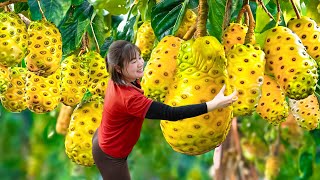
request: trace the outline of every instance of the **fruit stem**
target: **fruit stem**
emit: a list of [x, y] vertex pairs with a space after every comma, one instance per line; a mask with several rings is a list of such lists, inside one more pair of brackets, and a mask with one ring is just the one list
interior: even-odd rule
[[262, 0], [258, 0], [258, 2], [266, 13], [267, 13], [268, 16], [275, 21], [275, 20], [271, 13], [269, 12], [264, 3]]
[[291, 3], [295, 12], [298, 19], [302, 18], [301, 17], [300, 12], [299, 13], [298, 9], [293, 0], [290, 0]]
[[249, 18], [249, 26], [247, 34], [246, 33], [245, 43], [255, 43], [255, 38], [254, 31], [255, 25], [255, 21], [251, 10], [250, 5], [246, 4], [248, 5], [243, 6], [243, 10], [244, 8], [248, 14]]
[[232, 4], [232, 0], [227, 0], [226, 3], [225, 12], [223, 21], [223, 25], [222, 28], [225, 29], [228, 25], [230, 21], [231, 11]]
[[0, 3], [0, 7], [4, 7], [11, 4], [21, 2], [27, 2], [27, 0], [10, 0], [8, 1], [2, 2]]
[[31, 22], [31, 20], [27, 18], [27, 17], [20, 13], [18, 14], [21, 19], [26, 25], [28, 27]]
[[100, 53], [100, 47], [97, 39], [95, 33], [92, 23], [93, 20], [96, 14], [94, 14], [91, 19], [90, 23], [90, 27], [94, 38], [96, 49], [97, 52]]
[[276, 28], [278, 26], [280, 21], [281, 11], [279, 0], [276, 0], [277, 8], [277, 13], [276, 24]]
[[195, 33], [195, 37], [201, 37], [206, 36], [206, 24], [208, 16], [208, 4], [207, 0], [199, 0], [198, 10], [197, 25], [196, 31]]
[[241, 25], [241, 21], [243, 17], [243, 13], [244, 14], [246, 10], [247, 9], [243, 8], [239, 11], [239, 13], [237, 17], [236, 23], [240, 23]]
[[85, 52], [87, 52], [88, 48], [89, 41], [88, 34], [86, 31], [82, 37], [82, 44], [81, 49], [78, 55], [79, 56], [83, 54]]
[[196, 30], [196, 24], [195, 24], [191, 26], [183, 37], [182, 39], [184, 40], [188, 40], [191, 39], [194, 34]]
[[42, 17], [46, 22], [47, 20], [45, 16], [44, 12], [41, 7], [40, 0], [37, 0], [37, 1], [39, 8], [41, 15], [42, 13]]

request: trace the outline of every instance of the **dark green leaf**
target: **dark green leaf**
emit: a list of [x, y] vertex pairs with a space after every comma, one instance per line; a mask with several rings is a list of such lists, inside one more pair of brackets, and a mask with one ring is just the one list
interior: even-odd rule
[[18, 4], [17, 2], [14, 6], [15, 12], [20, 13], [24, 11], [27, 11], [29, 7], [28, 4], [29, 3], [23, 2], [19, 2]]
[[104, 43], [103, 44], [100, 49], [100, 55], [103, 57], [105, 57], [110, 46], [113, 41], [113, 37], [109, 36], [111, 37], [108, 37], [106, 38]]
[[108, 12], [113, 15], [117, 15], [126, 14], [128, 9], [127, 8], [127, 2], [130, 2], [130, 0], [96, 0], [94, 3], [95, 10], [96, 9], [109, 11]]
[[83, 2], [87, 0], [72, 0], [72, 5], [77, 6], [83, 4], [81, 3], [85, 3]]
[[300, 177], [305, 179], [306, 178], [310, 178], [308, 177], [312, 176], [313, 170], [313, 158], [312, 154], [306, 151], [304, 152], [300, 155], [299, 162], [299, 168], [301, 175]]
[[133, 29], [134, 25], [136, 22], [137, 18], [136, 17], [138, 16], [134, 16], [127, 20], [123, 20], [125, 21], [125, 25], [122, 27], [121, 28], [122, 23], [120, 23], [120, 27], [118, 27], [118, 30], [115, 35], [115, 39], [118, 40], [126, 40], [132, 42], [133, 42], [134, 38], [134, 33]]
[[173, 29], [175, 25], [175, 24], [180, 25], [180, 22], [176, 22], [182, 19], [178, 17], [180, 17], [184, 15], [184, 13], [182, 8], [183, 6], [183, 1], [179, 0], [174, 0], [172, 1], [162, 1], [155, 6], [152, 10], [151, 15], [151, 25], [158, 40], [161, 40], [164, 36], [173, 34]]
[[188, 9], [194, 9], [198, 7], [199, 1], [200, 0], [190, 0], [190, 2], [188, 4]]
[[221, 39], [223, 28], [223, 22], [225, 11], [226, 0], [208, 0], [209, 10], [208, 18], [208, 22], [207, 25], [210, 26], [209, 31], [209, 35], [216, 37], [220, 42], [221, 40]]
[[70, 7], [70, 8], [67, 13], [67, 17], [66, 15], [59, 26], [60, 31], [61, 31], [63, 43], [63, 49], [64, 55], [66, 55], [70, 53], [76, 49], [80, 46], [82, 37], [86, 30], [90, 24], [90, 22], [93, 12], [93, 6], [91, 6], [86, 0], [84, 3], [78, 6]]
[[[45, 1], [40, 1], [40, 3], [41, 7], [44, 12], [45, 16], [48, 21], [52, 22], [56, 25], [58, 25], [64, 17], [64, 16], [66, 12], [69, 8], [71, 4], [71, 1], [69, 0], [47, 0]], [[30, 6], [31, 19], [34, 20], [40, 20], [42, 19], [42, 15], [41, 15], [37, 0], [29, 0], [28, 2], [29, 8]]]

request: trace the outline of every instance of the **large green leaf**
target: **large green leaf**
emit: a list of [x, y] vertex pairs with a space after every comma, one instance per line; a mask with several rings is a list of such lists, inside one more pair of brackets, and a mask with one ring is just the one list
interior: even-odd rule
[[60, 25], [58, 27], [60, 30], [62, 35], [63, 45], [63, 51], [64, 55], [67, 55], [76, 49], [80, 46], [82, 37], [86, 30], [90, 24], [91, 18], [93, 14], [93, 6], [91, 5], [86, 1], [84, 1], [81, 5], [77, 6], [70, 7], [70, 8], [67, 13], [67, 16], [62, 20]]
[[130, 2], [130, 0], [94, 0], [96, 1], [92, 1], [95, 8], [96, 9], [102, 9], [107, 11], [111, 14], [113, 15], [117, 15], [126, 14], [128, 10], [127, 4], [131, 3]]
[[223, 21], [225, 12], [226, 0], [208, 0], [209, 10], [208, 18], [209, 24], [206, 24], [210, 27], [208, 27], [209, 33], [210, 35], [215, 37], [220, 41], [221, 41], [223, 29]]
[[[96, 45], [100, 48], [104, 42], [105, 37], [107, 32], [103, 17], [99, 14], [95, 14], [91, 23], [90, 22], [90, 26], [87, 27], [87, 31], [89, 32], [90, 40], [91, 44], [95, 44], [92, 49], [93, 49], [97, 48], [95, 47]], [[96, 44], [94, 43], [96, 43], [94, 38], [96, 38], [98, 44]], [[93, 33], [92, 31], [93, 29]]]
[[[40, 2], [41, 7], [44, 12], [45, 16], [48, 21], [52, 22], [56, 25], [58, 25], [60, 23], [71, 4], [71, 1], [69, 0], [45, 0], [41, 1]], [[34, 20], [38, 20], [42, 19], [42, 15], [41, 15], [37, 0], [29, 0], [28, 3], [28, 4], [30, 8], [31, 19]]]
[[299, 167], [301, 175], [300, 177], [304, 179], [306, 179], [310, 178], [311, 175], [312, 177], [313, 169], [313, 157], [311, 153], [306, 151], [302, 153], [301, 154], [299, 160]]
[[181, 1], [183, 0], [174, 0], [170, 1], [162, 1], [155, 6], [152, 10], [151, 15], [151, 25], [153, 29], [157, 39], [160, 40], [165, 36], [168, 35], [173, 35], [175, 30], [179, 27], [186, 10], [186, 5], [188, 4], [189, 0]]
[[133, 27], [134, 29], [134, 24], [135, 24], [137, 20], [137, 16], [133, 16], [127, 19], [126, 18], [118, 25], [116, 29], [113, 29], [113, 36], [115, 40], [126, 40], [132, 42], [133, 42], [134, 38], [134, 32]]

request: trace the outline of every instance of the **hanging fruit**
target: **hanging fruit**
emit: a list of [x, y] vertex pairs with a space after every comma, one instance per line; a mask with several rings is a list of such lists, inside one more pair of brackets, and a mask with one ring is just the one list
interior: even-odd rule
[[0, 50], [1, 48], [0, 55], [0, 65], [7, 67], [12, 67], [20, 63], [25, 56], [26, 51], [27, 49], [28, 39], [27, 28], [23, 21], [22, 21], [18, 15], [13, 12], [0, 12]]
[[135, 44], [141, 51], [141, 57], [145, 60], [143, 61], [148, 61], [150, 57], [151, 51], [152, 51], [154, 42], [156, 39], [155, 35], [151, 26], [151, 21], [145, 21], [138, 29], [137, 35], [137, 39], [135, 43]]
[[96, 97], [98, 98], [88, 100], [89, 101], [82, 104], [78, 104], [74, 110], [71, 116], [71, 120], [69, 125], [67, 134], [65, 140], [65, 151], [68, 157], [74, 162], [79, 165], [86, 166], [90, 166], [94, 165], [94, 162], [92, 154], [92, 138], [101, 121], [103, 108], [103, 99], [100, 97]]
[[[165, 103], [171, 106], [179, 106], [197, 103], [203, 103], [212, 99], [226, 83], [226, 94], [231, 93], [226, 68], [226, 60], [223, 47], [215, 37], [211, 36], [206, 36], [206, 30], [205, 26], [207, 17], [208, 7], [207, 1], [199, 1], [199, 19], [197, 26], [196, 38], [185, 41], [181, 45], [178, 56], [177, 72], [174, 77], [174, 81], [169, 88]], [[232, 116], [232, 107], [220, 108], [208, 113], [192, 118], [185, 119], [174, 122], [161, 120], [161, 129], [166, 140], [175, 151], [185, 154], [192, 155], [197, 155], [205, 153], [213, 149], [219, 145], [225, 140], [226, 136], [230, 129]]]
[[177, 37], [169, 35], [161, 39], [161, 40], [153, 50], [151, 54], [151, 57], [146, 66], [144, 71], [144, 75], [141, 84], [143, 90], [145, 95], [152, 99], [157, 101], [164, 102], [167, 93], [169, 89], [170, 84], [173, 82], [173, 78], [176, 71], [177, 63], [177, 58], [180, 46], [183, 40]]

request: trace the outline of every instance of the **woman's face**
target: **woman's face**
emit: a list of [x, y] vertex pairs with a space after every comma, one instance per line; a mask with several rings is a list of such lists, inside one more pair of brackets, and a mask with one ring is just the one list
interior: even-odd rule
[[143, 73], [144, 61], [142, 57], [141, 57], [139, 52], [136, 52], [135, 58], [130, 60], [129, 61], [128, 63], [124, 65], [123, 72], [122, 70], [124, 80], [128, 83], [132, 82], [139, 78], [143, 77]]

